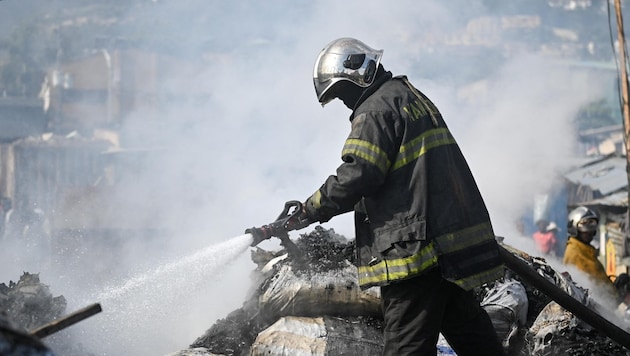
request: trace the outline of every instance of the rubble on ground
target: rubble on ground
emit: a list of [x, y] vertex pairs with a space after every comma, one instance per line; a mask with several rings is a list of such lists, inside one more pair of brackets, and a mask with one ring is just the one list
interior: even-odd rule
[[[242, 306], [214, 324], [187, 348], [168, 356], [217, 355], [232, 356], [281, 355], [355, 355], [380, 354], [382, 350], [382, 320], [380, 314], [379, 290], [375, 287], [361, 292], [356, 276], [356, 270], [352, 263], [354, 258], [354, 244], [342, 236], [318, 226], [310, 233], [301, 235], [295, 242], [303, 253], [300, 259], [288, 256], [284, 250], [271, 252], [256, 248], [252, 253], [252, 260], [258, 265], [252, 276], [254, 289]], [[570, 356], [603, 355], [630, 356], [630, 351], [590, 327], [559, 306], [548, 297], [507, 269], [504, 278], [475, 290], [476, 296], [490, 316], [507, 353], [516, 356], [543, 355]], [[566, 273], [557, 273], [544, 259], [525, 254], [521, 255], [538, 273], [587, 305], [594, 302], [589, 296], [589, 291], [576, 285]], [[441, 335], [437, 355], [456, 355]]]
[[[168, 356], [181, 356], [334, 355], [363, 355], [380, 354], [383, 346], [379, 288], [371, 288], [364, 291], [359, 288], [354, 265], [354, 242], [319, 226], [309, 233], [302, 235], [294, 241], [303, 253], [300, 257], [287, 255], [285, 250], [271, 251], [255, 248], [250, 254], [256, 266], [251, 276], [252, 289], [242, 306], [216, 322], [187, 348]], [[505, 276], [499, 280], [476, 289], [475, 295], [489, 315], [508, 355], [519, 356], [539, 355], [570, 356], [604, 355], [630, 356], [630, 351], [578, 319], [510, 270], [506, 270]], [[52, 356], [50, 349], [27, 332], [59, 317], [65, 312], [66, 302], [63, 296], [54, 297], [36, 274], [24, 273], [18, 282], [0, 285], [0, 354], [4, 354], [3, 347], [19, 345], [28, 349], [20, 354], [35, 356]], [[522, 253], [521, 257], [542, 276], [590, 308], [598, 310], [588, 290], [577, 285], [568, 274], [555, 271], [544, 259]], [[63, 340], [53, 348], [60, 355], [90, 355], [78, 346]], [[437, 347], [437, 355], [456, 355], [441, 334]], [[58, 335], [46, 339], [46, 345]]]
[[27, 332], [54, 320], [62, 315], [66, 308], [66, 301], [63, 296], [53, 297], [48, 286], [41, 283], [37, 274], [24, 273], [17, 282], [9, 281], [9, 285], [0, 282], [0, 355], [29, 355], [33, 356], [48, 355], [53, 355], [51, 350], [37, 338]]
[[43, 340], [37, 337], [33, 331], [41, 331], [41, 326], [50, 325], [56, 323], [66, 315], [67, 301], [63, 295], [53, 296], [48, 285], [41, 282], [38, 274], [24, 272], [17, 282], [0, 283], [0, 355], [41, 356], [53, 356], [57, 355], [70, 356], [94, 356], [93, 352], [88, 352], [82, 344], [71, 338], [69, 334], [59, 330], [47, 335]]
[[4, 311], [9, 319], [22, 328], [28, 330], [32, 330], [61, 316], [66, 311], [66, 299], [62, 296], [53, 297], [48, 286], [40, 282], [39, 274], [32, 274], [25, 271], [17, 282], [10, 281], [8, 286], [4, 283], [0, 283], [0, 310]]
[[[579, 356], [601, 355], [614, 356], [630, 356], [630, 351], [584, 322], [521, 279], [517, 274], [512, 277], [521, 282], [528, 290], [528, 302], [535, 308], [528, 316], [527, 322], [522, 330], [524, 347], [518, 355], [546, 355]], [[592, 298], [590, 291], [581, 287], [575, 283], [567, 272], [559, 273], [546, 263], [544, 259], [522, 253], [521, 256], [541, 275], [587, 307], [600, 313], [605, 312], [605, 307]]]

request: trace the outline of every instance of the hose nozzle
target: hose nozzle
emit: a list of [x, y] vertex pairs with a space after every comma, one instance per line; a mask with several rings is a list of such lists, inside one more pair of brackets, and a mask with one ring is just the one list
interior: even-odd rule
[[258, 227], [253, 227], [245, 230], [245, 233], [250, 233], [253, 237], [253, 241], [251, 245], [249, 246], [253, 247], [257, 246], [259, 243], [272, 237], [272, 230], [269, 225], [264, 225], [264, 226], [257, 228]]

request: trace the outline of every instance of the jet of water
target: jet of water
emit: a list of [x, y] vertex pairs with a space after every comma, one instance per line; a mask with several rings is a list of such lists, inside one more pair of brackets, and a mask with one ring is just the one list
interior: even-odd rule
[[155, 334], [161, 335], [171, 325], [176, 314], [187, 306], [186, 302], [192, 298], [195, 292], [212, 286], [213, 281], [219, 280], [221, 270], [234, 261], [251, 245], [254, 237], [250, 234], [244, 234], [230, 239], [222, 243], [210, 246], [185, 257], [137, 275], [118, 285], [106, 287], [87, 299], [101, 303], [104, 312], [81, 331], [81, 342], [85, 345], [89, 345], [90, 351], [102, 355], [120, 354], [122, 349], [126, 355], [143, 354], [152, 344], [157, 342]]
[[171, 291], [172, 290], [194, 288], [195, 284], [210, 279], [215, 270], [228, 263], [246, 250], [253, 240], [253, 236], [249, 233], [233, 238], [217, 245], [210, 246], [191, 255], [141, 274], [130, 279], [122, 285], [108, 288], [95, 298], [105, 303], [109, 301], [123, 301], [137, 293], [150, 292], [147, 287], [153, 290], [158, 289]]

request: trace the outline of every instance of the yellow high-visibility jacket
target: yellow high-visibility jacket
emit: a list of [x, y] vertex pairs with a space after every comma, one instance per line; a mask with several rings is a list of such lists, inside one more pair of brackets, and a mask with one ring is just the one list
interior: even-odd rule
[[567, 242], [563, 260], [564, 265], [573, 265], [590, 276], [595, 282], [603, 284], [607, 286], [612, 286], [612, 283], [603, 266], [599, 261], [597, 257], [597, 252], [595, 248], [589, 244], [584, 243], [576, 237], [570, 236]]
[[352, 128], [342, 151], [342, 163], [337, 170], [306, 202], [306, 209], [322, 223], [335, 215], [354, 210], [355, 218], [358, 275], [360, 287], [381, 286], [418, 276], [433, 268], [439, 268], [444, 278], [467, 290], [502, 277], [504, 272], [489, 215], [469, 167], [456, 142], [437, 108], [429, 99], [410, 84], [405, 76], [394, 77], [388, 72], [365, 91], [350, 117]]

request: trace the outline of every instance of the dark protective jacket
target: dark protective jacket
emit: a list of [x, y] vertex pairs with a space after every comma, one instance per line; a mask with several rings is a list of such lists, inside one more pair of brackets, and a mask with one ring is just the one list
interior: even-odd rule
[[424, 95], [412, 86], [404, 76], [392, 78], [391, 72], [383, 75], [361, 96], [350, 117], [352, 128], [343, 148], [341, 165], [306, 202], [307, 212], [323, 223], [334, 216], [354, 209], [359, 283], [362, 288], [385, 285], [420, 275], [432, 268], [439, 267], [444, 278], [467, 290], [502, 277], [503, 270], [498, 253], [498, 248], [487, 210], [467, 163], [436, 106]]

